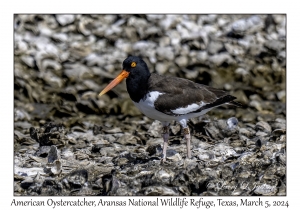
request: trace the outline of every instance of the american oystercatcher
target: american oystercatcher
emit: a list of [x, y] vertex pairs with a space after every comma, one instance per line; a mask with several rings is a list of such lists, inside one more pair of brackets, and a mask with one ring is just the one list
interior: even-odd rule
[[163, 161], [166, 161], [166, 151], [168, 143], [169, 133], [169, 123], [174, 120], [180, 123], [183, 129], [184, 136], [187, 143], [187, 157], [191, 159], [190, 139], [191, 141], [190, 131], [187, 123], [189, 119], [203, 115], [212, 109], [223, 104], [231, 104], [237, 106], [241, 105], [238, 103], [233, 101], [236, 97], [229, 95], [224, 91], [193, 82], [189, 80], [181, 78], [164, 76], [150, 73], [146, 63], [139, 57], [134, 56], [130, 56], [123, 61], [123, 71], [109, 84], [105, 87], [99, 95], [103, 95], [118, 84], [124, 79], [127, 78], [126, 83], [128, 93], [133, 102], [138, 109], [149, 118], [161, 121], [163, 125], [163, 129], [162, 134], [164, 142], [163, 145]]

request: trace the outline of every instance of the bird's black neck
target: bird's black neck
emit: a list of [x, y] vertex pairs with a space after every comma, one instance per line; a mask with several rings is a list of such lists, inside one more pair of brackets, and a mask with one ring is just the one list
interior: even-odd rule
[[148, 91], [148, 80], [151, 74], [148, 72], [142, 75], [136, 74], [134, 74], [130, 75], [126, 80], [127, 90], [131, 99], [135, 102], [137, 103], [146, 96], [146, 95]]

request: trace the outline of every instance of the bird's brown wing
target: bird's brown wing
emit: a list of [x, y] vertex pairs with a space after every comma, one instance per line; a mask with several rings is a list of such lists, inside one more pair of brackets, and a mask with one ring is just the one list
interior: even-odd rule
[[152, 74], [149, 80], [149, 92], [153, 91], [157, 91], [163, 94], [158, 97], [154, 104], [156, 110], [166, 114], [176, 116], [181, 115], [172, 111], [180, 108], [184, 108], [192, 104], [205, 104], [198, 109], [191, 112], [200, 112], [205, 109], [211, 108], [226, 103], [230, 102], [237, 98], [233, 97], [235, 96], [228, 95], [225, 91], [209, 87], [201, 84], [195, 83], [189, 80], [181, 78], [175, 77], [168, 77], [155, 74]]

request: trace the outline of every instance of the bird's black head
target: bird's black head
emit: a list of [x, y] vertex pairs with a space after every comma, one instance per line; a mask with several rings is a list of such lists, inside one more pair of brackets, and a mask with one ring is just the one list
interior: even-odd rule
[[123, 62], [123, 70], [129, 72], [129, 77], [134, 76], [134, 75], [137, 76], [139, 75], [140, 76], [142, 75], [148, 77], [150, 76], [150, 73], [147, 64], [143, 61], [141, 57], [135, 56], [128, 56]]
[[128, 92], [133, 101], [137, 101], [145, 95], [147, 91], [148, 80], [151, 74], [150, 73], [146, 63], [142, 60], [142, 58], [135, 56], [128, 56], [123, 62], [123, 69], [121, 73], [109, 84], [103, 89], [99, 95], [101, 96], [121, 82], [123, 79], [127, 78], [126, 83]]

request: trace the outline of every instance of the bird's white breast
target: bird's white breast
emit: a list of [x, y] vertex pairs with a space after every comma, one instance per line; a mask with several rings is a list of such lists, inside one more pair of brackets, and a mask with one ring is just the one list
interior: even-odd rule
[[148, 117], [152, 119], [155, 119], [163, 122], [166, 121], [170, 122], [168, 121], [176, 120], [174, 116], [167, 115], [163, 113], [156, 110], [154, 104], [157, 99], [159, 96], [165, 94], [157, 91], [153, 91], [148, 93], [145, 100], [142, 99], [137, 103], [134, 102], [135, 106], [144, 114]]

